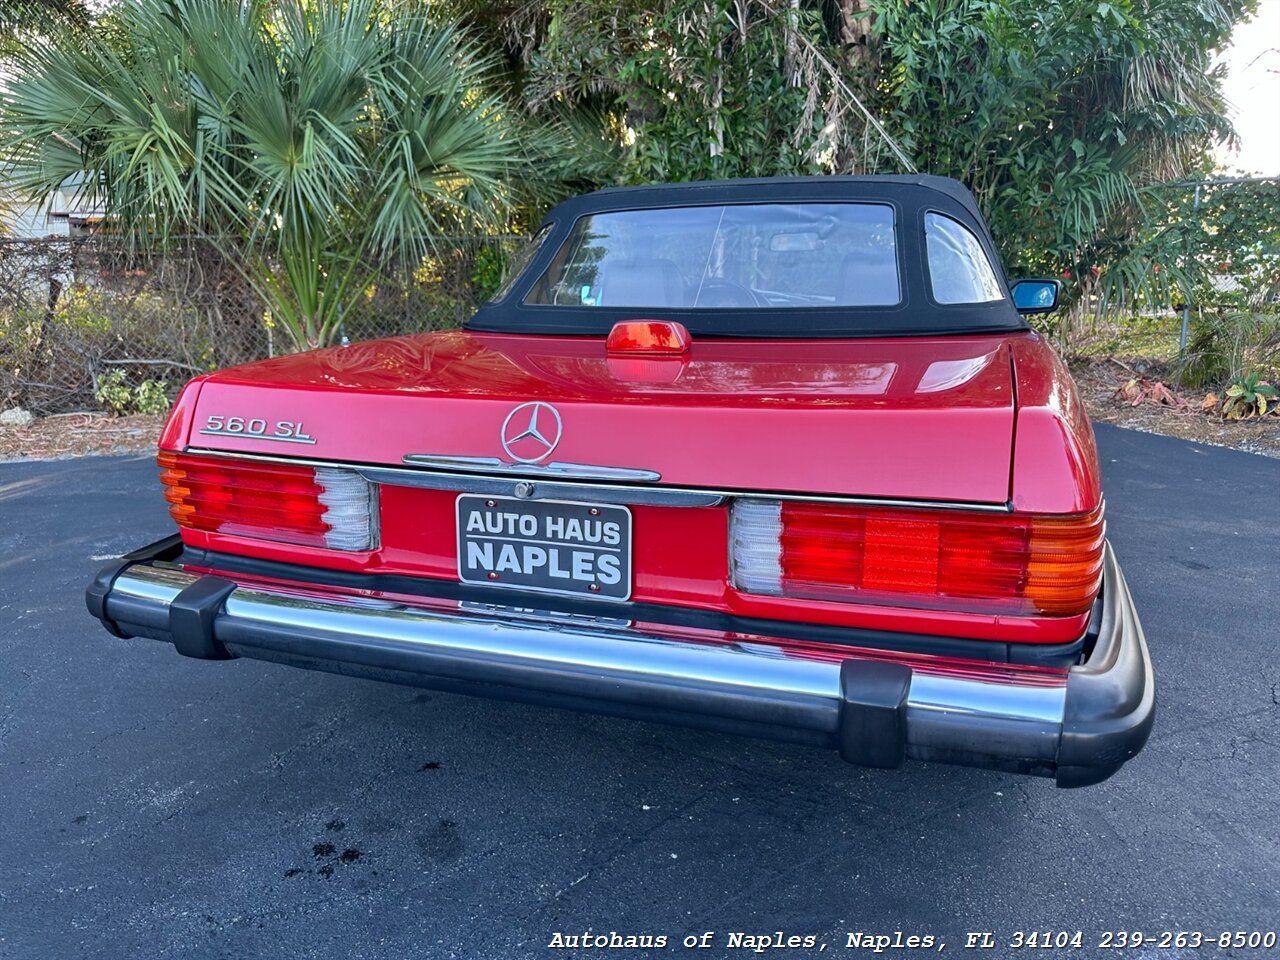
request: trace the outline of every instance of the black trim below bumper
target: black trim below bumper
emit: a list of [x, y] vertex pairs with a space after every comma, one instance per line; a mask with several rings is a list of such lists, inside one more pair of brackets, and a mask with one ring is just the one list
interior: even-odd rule
[[307, 578], [294, 577], [299, 589], [236, 583], [235, 574], [217, 566], [224, 577], [185, 572], [184, 563], [210, 568], [209, 557], [185, 554], [174, 536], [105, 566], [86, 591], [87, 608], [116, 636], [145, 636], [171, 642], [184, 655], [212, 659], [241, 656], [412, 685], [834, 747], [851, 763], [895, 768], [907, 757], [987, 767], [1053, 777], [1060, 786], [1083, 786], [1105, 780], [1142, 748], [1154, 718], [1154, 691], [1149, 656], [1124, 578], [1108, 546], [1103, 589], [1085, 661], [1059, 674], [988, 661], [959, 672], [875, 648], [861, 632], [845, 631], [849, 657], [816, 659], [797, 656], [789, 638], [771, 632], [652, 622], [638, 616], [605, 619], [563, 611], [544, 615], [439, 596], [411, 605], [331, 593]]

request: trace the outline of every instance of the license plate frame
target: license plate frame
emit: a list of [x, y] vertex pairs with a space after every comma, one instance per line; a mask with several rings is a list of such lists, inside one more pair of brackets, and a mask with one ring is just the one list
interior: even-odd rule
[[[523, 591], [622, 602], [630, 600], [633, 587], [633, 515], [627, 506], [560, 500], [534, 500], [460, 493], [455, 502], [455, 539], [457, 572], [460, 582], [487, 586], [504, 591]], [[610, 542], [610, 524], [616, 524], [617, 544]], [[610, 582], [615, 566], [617, 582]], [[598, 533], [598, 539], [588, 539], [593, 532]], [[614, 562], [602, 561], [606, 557], [614, 557]]]

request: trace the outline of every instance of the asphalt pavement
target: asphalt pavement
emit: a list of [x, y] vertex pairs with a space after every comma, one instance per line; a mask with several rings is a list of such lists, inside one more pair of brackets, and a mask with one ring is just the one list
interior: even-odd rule
[[[914, 763], [892, 773], [852, 768], [824, 751], [411, 689], [251, 661], [195, 662], [154, 641], [114, 639], [84, 612], [82, 588], [102, 561], [171, 531], [150, 457], [0, 464], [0, 958], [297, 958], [757, 956], [750, 947], [730, 948], [730, 934], [814, 936], [818, 948], [760, 948], [789, 958], [872, 952], [848, 946], [850, 933], [931, 937], [963, 956], [967, 932], [989, 932], [999, 946], [985, 956], [1028, 955], [1008, 947], [1019, 932], [1082, 932], [1081, 949], [1031, 951], [1032, 956], [1280, 957], [1280, 949], [1101, 948], [1105, 932], [1280, 931], [1280, 503], [1280, 460], [1099, 426], [1111, 538], [1139, 608], [1158, 676], [1158, 717], [1149, 747], [1106, 784], [1073, 792], [1006, 774]], [[593, 936], [666, 936], [665, 949], [551, 948], [590, 929]], [[682, 939], [714, 931], [706, 950], [683, 948]], [[925, 951], [888, 947], [878, 956], [915, 957]]]

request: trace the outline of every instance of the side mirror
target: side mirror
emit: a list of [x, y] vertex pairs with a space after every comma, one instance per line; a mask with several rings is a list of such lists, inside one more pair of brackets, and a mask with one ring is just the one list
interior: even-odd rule
[[1029, 279], [1016, 282], [1010, 287], [1015, 307], [1019, 313], [1026, 315], [1048, 313], [1053, 312], [1057, 307], [1062, 287], [1061, 282], [1053, 279]]

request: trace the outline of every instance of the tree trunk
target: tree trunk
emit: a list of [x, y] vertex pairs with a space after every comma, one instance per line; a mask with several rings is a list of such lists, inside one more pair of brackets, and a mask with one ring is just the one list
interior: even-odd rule
[[1064, 354], [1069, 352], [1075, 341], [1076, 334], [1085, 328], [1087, 318], [1094, 308], [1094, 297], [1098, 284], [1097, 278], [1088, 271], [1083, 271], [1079, 278], [1080, 290], [1079, 296], [1069, 309], [1062, 313], [1058, 332], [1060, 349]]
[[796, 62], [798, 49], [799, 15], [799, 0], [789, 0], [786, 23], [784, 65], [784, 77], [788, 86], [796, 86], [800, 83]]
[[717, 66], [714, 78], [711, 102], [711, 115], [709, 119], [710, 127], [713, 139], [710, 145], [710, 155], [713, 159], [722, 155], [724, 151], [724, 129], [721, 111], [723, 100], [723, 60], [724, 54], [723, 43], [717, 44], [716, 51]]
[[63, 288], [62, 282], [54, 273], [51, 253], [49, 257], [50, 265], [48, 276], [48, 293], [32, 358], [32, 365], [29, 377], [33, 382], [40, 382], [44, 376], [48, 376], [52, 363], [54, 346], [50, 343], [53, 332], [53, 326], [57, 307]]
[[241, 274], [210, 247], [193, 247], [192, 253], [207, 270], [202, 280], [200, 292], [209, 304], [209, 315], [217, 325], [215, 332], [217, 337], [215, 362], [219, 366], [233, 365], [263, 358], [271, 352], [264, 321], [263, 304]]

